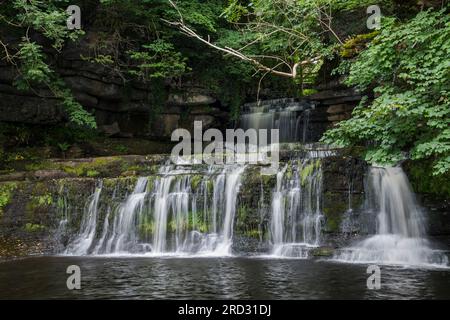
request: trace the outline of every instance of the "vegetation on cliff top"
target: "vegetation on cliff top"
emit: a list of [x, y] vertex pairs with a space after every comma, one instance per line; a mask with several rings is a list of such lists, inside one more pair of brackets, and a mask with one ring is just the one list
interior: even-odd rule
[[392, 18], [383, 19], [381, 32], [356, 59], [350, 66], [346, 83], [362, 90], [372, 89], [376, 97], [372, 100], [364, 99], [354, 111], [351, 119], [340, 123], [326, 134], [324, 141], [344, 146], [368, 143], [366, 158], [369, 162], [379, 164], [392, 164], [407, 158], [415, 160], [430, 159], [433, 163], [432, 171], [434, 175], [441, 175], [450, 172], [450, 17], [445, 10], [434, 11], [430, 10], [421, 12], [414, 18], [404, 23]]
[[[318, 0], [216, 0], [200, 1], [194, 0], [172, 1], [167, 0], [137, 1], [121, 0], [65, 1], [16, 0], [3, 2], [0, 8], [1, 44], [2, 60], [16, 67], [19, 75], [15, 82], [17, 88], [36, 90], [45, 85], [65, 106], [70, 120], [77, 125], [95, 126], [94, 118], [78, 104], [61, 79], [54, 62], [66, 44], [83, 38], [83, 31], [67, 30], [65, 9], [69, 3], [83, 6], [83, 26], [97, 30], [99, 36], [93, 54], [82, 58], [111, 70], [125, 82], [134, 81], [158, 83], [165, 81], [180, 82], [184, 79], [196, 79], [208, 85], [224, 102], [232, 106], [231, 114], [236, 117], [246, 90], [255, 83], [259, 89], [262, 80], [271, 79], [270, 75], [288, 78], [297, 95], [303, 94], [307, 85], [313, 85], [323, 61], [340, 57], [346, 59], [338, 70], [347, 77], [346, 84], [357, 87], [369, 95], [354, 112], [352, 119], [343, 122], [326, 134], [324, 141], [342, 146], [367, 145], [366, 159], [372, 163], [391, 164], [407, 158], [415, 160], [428, 159], [433, 161], [433, 174], [442, 176], [450, 171], [449, 88], [450, 19], [448, 14], [449, 6], [447, 1], [408, 1], [387, 0], [379, 2], [384, 16], [380, 32], [359, 35], [346, 23], [342, 31], [335, 17], [349, 13], [363, 11], [373, 2], [365, 0], [340, 1]], [[365, 20], [361, 19], [360, 25], [365, 27]]]

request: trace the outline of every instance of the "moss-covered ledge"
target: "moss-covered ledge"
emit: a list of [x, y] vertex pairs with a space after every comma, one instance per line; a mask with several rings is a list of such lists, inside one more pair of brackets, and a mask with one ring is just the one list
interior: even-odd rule
[[17, 168], [2, 174], [0, 172], [0, 181], [47, 180], [74, 177], [100, 178], [139, 175], [148, 175], [157, 173], [159, 167], [168, 160], [168, 155], [149, 155], [145, 156], [137, 155], [129, 155], [127, 156], [118, 156], [72, 159], [51, 159], [34, 162], [21, 163]]

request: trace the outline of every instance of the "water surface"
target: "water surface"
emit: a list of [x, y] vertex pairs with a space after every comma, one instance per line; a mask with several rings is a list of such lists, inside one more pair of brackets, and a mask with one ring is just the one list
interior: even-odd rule
[[[368, 274], [366, 274], [367, 265], [338, 263], [325, 261], [293, 259], [241, 258], [189, 258], [69, 257], [38, 257], [0, 263], [0, 299], [167, 299], [450, 299], [450, 271], [435, 269], [410, 269], [398, 267], [381, 266], [381, 290], [368, 290], [366, 284]], [[82, 289], [70, 291], [66, 286], [66, 268], [70, 265], [79, 265], [82, 273]]]

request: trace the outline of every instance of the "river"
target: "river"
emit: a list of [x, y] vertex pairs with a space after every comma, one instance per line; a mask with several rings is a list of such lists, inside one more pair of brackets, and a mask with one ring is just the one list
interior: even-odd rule
[[[99, 257], [64, 257], [56, 256], [28, 258], [0, 263], [0, 299], [243, 299], [450, 299], [450, 272], [446, 269], [425, 269], [381, 266], [381, 288], [377, 290], [367, 289], [367, 264], [347, 264], [323, 260], [305, 259], [275, 259], [255, 257], [199, 258]], [[81, 270], [81, 290], [68, 290], [66, 284], [67, 277], [66, 270], [69, 265], [78, 265]]]

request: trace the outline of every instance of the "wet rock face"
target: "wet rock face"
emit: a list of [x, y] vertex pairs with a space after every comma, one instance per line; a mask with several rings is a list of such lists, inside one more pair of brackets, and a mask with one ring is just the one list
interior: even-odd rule
[[47, 124], [45, 125], [55, 124], [63, 120], [65, 116], [62, 109], [54, 99], [44, 99], [30, 96], [26, 96], [6, 93], [2, 93], [0, 87], [0, 98], [1, 102], [0, 113], [0, 121], [9, 122], [17, 122], [29, 124]]
[[431, 236], [446, 236], [450, 235], [450, 201], [447, 199], [437, 199], [436, 197], [428, 195], [419, 195], [420, 202], [427, 211], [427, 234]]
[[[0, 183], [0, 188], [4, 188], [7, 184], [14, 184], [14, 190], [3, 208], [3, 213], [0, 217], [0, 255], [4, 257], [18, 257], [30, 255], [51, 253], [54, 252], [55, 245], [54, 232], [57, 228], [61, 218], [59, 209], [61, 205], [59, 196], [64, 179], [60, 180], [46, 180], [45, 182], [25, 181]], [[83, 208], [84, 197], [89, 195], [90, 189], [86, 187], [93, 181], [83, 181], [82, 185], [78, 184], [79, 190], [73, 194], [76, 198], [72, 199], [72, 207], [75, 212]]]
[[[200, 88], [195, 84], [186, 84], [181, 87], [175, 87], [169, 84], [156, 85], [133, 81], [125, 83], [123, 79], [114, 72], [98, 63], [93, 63], [85, 58], [93, 55], [92, 49], [96, 47], [96, 42], [100, 36], [97, 30], [86, 30], [86, 36], [82, 37], [79, 42], [67, 44], [58, 59], [54, 62], [56, 70], [73, 94], [76, 100], [87, 110], [94, 111], [98, 127], [108, 135], [123, 137], [138, 137], [169, 138], [174, 128], [182, 127], [188, 121], [193, 122], [194, 118], [207, 122], [206, 127], [223, 125], [228, 122], [228, 113], [209, 108], [220, 104], [207, 89]], [[0, 98], [3, 102], [0, 106], [0, 121], [19, 123], [49, 125], [68, 121], [66, 115], [56, 99], [52, 99], [53, 95], [47, 88], [34, 88], [33, 92], [19, 91], [14, 88], [13, 84], [18, 75], [14, 68], [0, 61]], [[154, 115], [159, 115], [159, 119], [152, 119]], [[45, 99], [39, 97], [50, 97]]]

